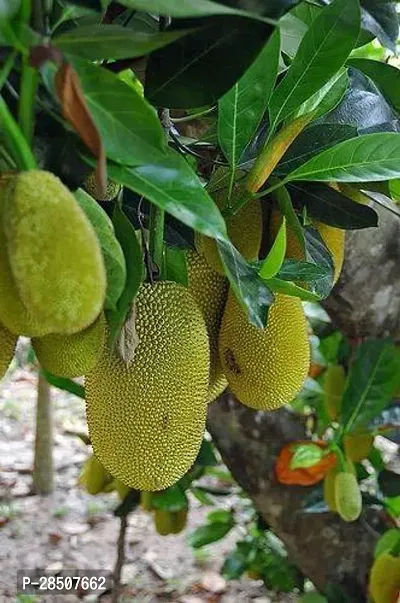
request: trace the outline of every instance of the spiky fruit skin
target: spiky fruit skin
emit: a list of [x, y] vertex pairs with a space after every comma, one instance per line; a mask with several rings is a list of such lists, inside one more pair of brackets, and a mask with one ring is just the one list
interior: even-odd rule
[[97, 189], [96, 182], [95, 174], [93, 171], [85, 180], [83, 186], [87, 193], [91, 195], [95, 199], [99, 201], [111, 201], [116, 198], [121, 188], [119, 184], [109, 181], [107, 183], [105, 194], [101, 195]]
[[227, 381], [223, 372], [218, 351], [218, 335], [228, 291], [228, 284], [225, 278], [210, 268], [205, 258], [194, 251], [188, 251], [186, 255], [188, 274], [188, 289], [195, 299], [203, 315], [206, 325], [209, 338], [210, 348], [210, 368], [208, 402], [215, 400], [218, 395], [222, 393], [227, 386]]
[[324, 500], [329, 510], [333, 512], [337, 511], [335, 500], [335, 482], [337, 474], [337, 469], [333, 468], [328, 471], [325, 477], [323, 485], [323, 492]]
[[344, 521], [349, 522], [355, 521], [360, 516], [362, 508], [362, 500], [360, 490], [356, 476], [352, 472], [340, 472], [336, 475], [335, 484], [335, 504], [337, 512]]
[[100, 246], [93, 228], [71, 192], [52, 173], [37, 170], [20, 173], [9, 181], [5, 194], [3, 216], [8, 255], [12, 276], [23, 304], [39, 323], [49, 325], [52, 332], [71, 334], [82, 330], [94, 322], [103, 307], [106, 288], [106, 275]]
[[343, 437], [344, 450], [346, 457], [355, 463], [367, 458], [369, 455], [374, 441], [374, 437], [369, 434], [363, 434], [359, 435], [355, 434], [349, 434]]
[[49, 335], [39, 338], [32, 339], [32, 344], [37, 357], [42, 367], [55, 375], [67, 378], [75, 378], [87, 374], [96, 364], [102, 352], [105, 340], [106, 332], [106, 321], [103, 313], [101, 313], [94, 323], [84, 330], [80, 332], [70, 335], [63, 335], [55, 334]]
[[[262, 212], [260, 200], [254, 199], [249, 201], [234, 216], [227, 218], [226, 222], [228, 235], [233, 244], [244, 257], [247, 261], [257, 260], [261, 244], [262, 236]], [[196, 235], [195, 240], [196, 248], [199, 254], [204, 255], [210, 267], [221, 274], [225, 274], [215, 240], [209, 237], [202, 235]], [[219, 209], [223, 210], [226, 204], [227, 194], [225, 190], [223, 192], [217, 193], [214, 199]]]
[[11, 333], [7, 328], [0, 324], [0, 379], [2, 379], [6, 373], [13, 357], [16, 345], [18, 338], [15, 334]]
[[[338, 280], [342, 269], [344, 257], [345, 231], [325, 224], [313, 219], [313, 225], [317, 230], [321, 236], [326, 246], [332, 255], [334, 266], [334, 285]], [[302, 260], [304, 259], [302, 251], [298, 240], [292, 228], [287, 225], [286, 253], [286, 257], [291, 259]], [[270, 220], [270, 231], [272, 236], [275, 237], [280, 227], [282, 217], [280, 212], [276, 208], [272, 212]]]
[[79, 478], [79, 482], [87, 491], [90, 495], [95, 495], [104, 490], [108, 484], [112, 483], [112, 476], [107, 471], [101, 462], [97, 459], [95, 455], [91, 455], [84, 464], [81, 474]]
[[306, 321], [301, 302], [298, 298], [277, 294], [275, 303], [270, 307], [266, 329], [259, 329], [249, 323], [246, 315], [230, 290], [222, 321], [219, 339], [219, 349], [222, 366], [231, 390], [243, 404], [258, 410], [274, 410], [291, 401], [301, 388], [309, 370], [310, 352]]
[[192, 465], [199, 451], [205, 427], [207, 394], [209, 373], [209, 346], [206, 328], [201, 312], [192, 296], [185, 287], [169, 282], [159, 282], [153, 285], [142, 284], [135, 302], [135, 326], [138, 342], [132, 362], [127, 366], [119, 356], [105, 345], [100, 360], [86, 378], [87, 416], [91, 441], [95, 452], [109, 472], [128, 486], [140, 490], [153, 491], [165, 489], [180, 479]]
[[342, 397], [344, 390], [346, 377], [344, 369], [341, 365], [330, 365], [325, 372], [323, 388], [324, 392], [324, 402], [325, 408], [329, 417], [332, 421], [336, 420], [341, 407]]
[[384, 553], [377, 558], [374, 562], [370, 573], [369, 584], [369, 591], [375, 603], [397, 603], [400, 592], [400, 557], [396, 557], [388, 553]]

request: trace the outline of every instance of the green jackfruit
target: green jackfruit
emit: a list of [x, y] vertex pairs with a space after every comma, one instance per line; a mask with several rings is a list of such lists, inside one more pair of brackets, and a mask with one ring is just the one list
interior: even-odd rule
[[74, 378], [87, 374], [95, 365], [99, 359], [105, 342], [106, 326], [106, 321], [102, 312], [94, 323], [84, 330], [72, 335], [62, 335], [54, 334], [32, 340], [32, 344], [38, 359], [43, 368], [52, 373], [61, 377], [70, 378]]
[[95, 172], [90, 173], [84, 181], [83, 188], [95, 199], [99, 201], [110, 201], [116, 198], [122, 186], [109, 180], [107, 183], [105, 194], [100, 194], [97, 188], [95, 174]]
[[156, 509], [154, 515], [154, 522], [157, 533], [163, 536], [166, 536], [173, 533], [173, 514], [167, 510], [161, 509]]
[[344, 449], [346, 457], [355, 463], [367, 458], [369, 456], [374, 440], [373, 435], [367, 434], [348, 434], [344, 436], [343, 441]]
[[95, 455], [91, 455], [84, 464], [78, 483], [86, 489], [89, 494], [95, 495], [103, 491], [106, 486], [112, 482], [113, 478], [107, 471], [101, 462], [97, 459]]
[[197, 304], [185, 287], [171, 282], [158, 282], [154, 285], [142, 284], [135, 302], [135, 326], [138, 342], [132, 362], [127, 366], [116, 352], [110, 352], [107, 345], [96, 367], [86, 377], [87, 415], [91, 442], [98, 457], [112, 474], [133, 489], [152, 491], [164, 489], [179, 480], [192, 465], [198, 453], [204, 432], [209, 371], [209, 346], [205, 323]]
[[362, 509], [362, 498], [357, 478], [352, 472], [342, 471], [336, 475], [335, 484], [335, 504], [337, 512], [344, 521], [349, 522], [355, 521], [360, 516]]
[[146, 511], [152, 511], [153, 509], [152, 503], [154, 495], [153, 492], [143, 491], [141, 491], [140, 496], [140, 501], [142, 508]]
[[223, 373], [218, 351], [218, 335], [223, 312], [227, 296], [228, 288], [227, 280], [222, 276], [210, 268], [204, 257], [193, 251], [188, 251], [186, 255], [188, 272], [188, 289], [195, 299], [203, 315], [206, 325], [208, 333], [210, 345], [210, 369], [208, 402], [215, 400], [218, 395], [222, 393], [227, 386], [227, 381]]
[[13, 357], [18, 337], [9, 331], [7, 328], [0, 324], [0, 379], [2, 379], [6, 373]]
[[130, 491], [132, 489], [127, 486], [120, 480], [116, 479], [114, 482], [115, 489], [117, 492], [121, 500], [124, 500]]
[[[262, 213], [261, 204], [259, 199], [252, 199], [245, 204], [235, 215], [226, 219], [226, 222], [228, 235], [233, 244], [244, 257], [247, 261], [257, 260], [261, 244], [263, 224], [262, 223]], [[221, 274], [225, 274], [215, 240], [204, 235], [196, 234], [195, 239], [195, 243], [198, 253], [204, 256], [208, 262], [209, 266]], [[216, 192], [214, 200], [219, 209], [223, 210], [226, 206], [227, 194], [226, 190]]]
[[34, 170], [20, 173], [8, 181], [4, 196], [3, 223], [11, 272], [21, 301], [38, 323], [49, 326], [50, 332], [71, 334], [82, 330], [94, 322], [103, 307], [106, 287], [106, 275], [99, 242], [91, 225], [72, 194], [55, 175], [45, 171]]
[[325, 372], [323, 388], [324, 390], [324, 402], [325, 408], [329, 417], [333, 421], [337, 419], [341, 407], [342, 397], [345, 387], [345, 383], [346, 377], [344, 369], [341, 365], [330, 365]]
[[186, 525], [188, 512], [187, 509], [183, 509], [179, 511], [177, 511], [172, 513], [173, 517], [172, 518], [172, 532], [173, 534], [177, 534], [183, 531]]
[[370, 573], [369, 584], [369, 589], [370, 593], [373, 598], [374, 603], [398, 603], [400, 594], [400, 558], [390, 554], [384, 553], [377, 558], [374, 562]]
[[300, 299], [276, 293], [276, 300], [269, 310], [268, 323], [265, 329], [258, 329], [249, 323], [246, 315], [230, 290], [222, 321], [219, 339], [219, 349], [222, 366], [230, 388], [242, 403], [252, 408], [262, 410], [274, 410], [291, 401], [301, 388], [308, 374], [310, 359], [310, 347], [308, 337], [306, 320]]

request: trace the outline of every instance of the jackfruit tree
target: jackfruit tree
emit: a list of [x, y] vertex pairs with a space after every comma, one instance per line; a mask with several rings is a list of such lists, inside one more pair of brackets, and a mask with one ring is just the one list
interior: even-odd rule
[[[390, 547], [373, 562], [374, 547], [399, 516], [398, 476], [375, 446], [376, 436], [392, 438], [399, 410], [393, 400], [400, 389], [399, 323], [400, 79], [395, 57], [398, 32], [396, 2], [376, 0], [276, 0], [269, 2], [186, 0], [15, 0], [0, 4], [0, 320], [2, 375], [8, 370], [19, 335], [30, 338], [40, 371], [40, 384], [48, 383], [86, 398], [88, 436], [93, 452], [83, 469], [79, 482], [91, 495], [116, 490], [122, 502], [116, 513], [122, 518], [113, 599], [117, 601], [128, 513], [139, 504], [153, 516], [156, 530], [167, 537], [184, 530], [190, 510], [188, 491], [204, 502], [208, 498], [195, 484], [203, 476], [210, 436], [229, 470], [255, 506], [258, 519], [249, 553], [242, 542], [227, 568], [267, 581], [265, 552], [277, 536], [286, 544], [290, 561], [285, 566], [292, 585], [301, 592], [308, 577], [329, 603], [390, 600], [396, 593], [399, 546]], [[195, 548], [224, 537], [235, 524], [234, 513], [223, 509], [210, 514], [210, 524], [190, 539]], [[50, 402], [46, 393], [38, 412], [49, 426]], [[381, 584], [386, 565], [394, 576], [389, 594]]]

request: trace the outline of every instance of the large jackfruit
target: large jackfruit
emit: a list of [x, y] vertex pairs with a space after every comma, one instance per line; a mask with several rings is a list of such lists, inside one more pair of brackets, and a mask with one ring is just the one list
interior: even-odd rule
[[334, 489], [335, 491], [335, 504], [337, 512], [344, 521], [349, 522], [355, 521], [360, 516], [362, 509], [362, 499], [360, 490], [356, 475], [352, 472], [346, 471], [341, 471], [336, 476]]
[[72, 334], [83, 329], [95, 321], [103, 306], [106, 287], [106, 275], [100, 246], [93, 228], [74, 197], [58, 178], [49, 172], [34, 170], [23, 172], [8, 180], [4, 196], [3, 223], [11, 272], [21, 301], [39, 324], [49, 325], [51, 332]]
[[106, 330], [106, 321], [103, 313], [101, 313], [94, 323], [82, 331], [71, 335], [67, 335], [53, 334], [38, 338], [32, 340], [32, 344], [38, 359], [43, 368], [52, 373], [61, 377], [70, 378], [74, 378], [87, 374], [95, 365], [99, 359], [104, 345]]
[[218, 351], [218, 338], [219, 330], [228, 290], [228, 284], [225, 278], [210, 268], [205, 258], [194, 251], [188, 251], [186, 255], [188, 272], [188, 289], [195, 299], [202, 312], [206, 324], [210, 345], [210, 372], [209, 383], [208, 402], [215, 400], [218, 395], [222, 393], [227, 386], [227, 380], [223, 373]]
[[[344, 257], [345, 231], [325, 224], [314, 219], [312, 224], [320, 234], [327, 248], [331, 252], [334, 266], [334, 284], [338, 280], [342, 269]], [[287, 225], [286, 257], [291, 259], [302, 260], [304, 259], [301, 247], [297, 238], [292, 228]], [[281, 213], [276, 208], [272, 212], [270, 220], [270, 231], [272, 236], [275, 237], [279, 229], [282, 218]]]
[[343, 393], [345, 388], [346, 375], [343, 366], [339, 365], [330, 365], [325, 372], [323, 385], [324, 395], [324, 405], [328, 415], [333, 422], [337, 419], [341, 406]]
[[[261, 204], [259, 199], [252, 199], [245, 204], [235, 215], [226, 219], [226, 222], [228, 235], [233, 244], [244, 257], [247, 261], [257, 260], [261, 244], [263, 224], [262, 223], [262, 213]], [[209, 237], [200, 234], [196, 234], [195, 243], [197, 251], [206, 258], [209, 266], [221, 274], [225, 273], [215, 240]], [[214, 200], [219, 209], [225, 209], [227, 198], [227, 191], [223, 190], [215, 193]]]
[[374, 440], [374, 436], [370, 434], [348, 434], [343, 437], [343, 442], [345, 454], [348, 459], [355, 463], [359, 462], [369, 456]]
[[7, 371], [13, 357], [18, 337], [9, 331], [7, 328], [0, 324], [0, 379], [2, 379]]
[[301, 388], [307, 376], [310, 360], [310, 349], [304, 312], [299, 299], [276, 293], [276, 300], [269, 310], [268, 323], [265, 329], [258, 329], [249, 323], [246, 315], [230, 290], [220, 329], [219, 349], [222, 366], [230, 388], [242, 403], [252, 408], [262, 410], [274, 410], [291, 401]]
[[154, 285], [142, 284], [135, 302], [135, 326], [138, 342], [132, 362], [127, 366], [115, 352], [110, 352], [106, 345], [99, 361], [86, 379], [87, 415], [91, 442], [98, 457], [108, 470], [125, 484], [135, 489], [151, 491], [164, 489], [179, 480], [192, 465], [199, 451], [205, 427], [206, 407], [209, 373], [209, 345], [204, 319], [194, 299], [185, 287], [169, 282], [159, 282]]
[[384, 553], [377, 558], [374, 562], [370, 573], [369, 584], [369, 589], [370, 593], [373, 598], [374, 603], [398, 603], [400, 592], [400, 557], [396, 557], [388, 553]]

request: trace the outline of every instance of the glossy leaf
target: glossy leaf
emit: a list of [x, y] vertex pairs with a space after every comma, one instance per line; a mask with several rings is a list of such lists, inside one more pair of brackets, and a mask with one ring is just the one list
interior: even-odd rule
[[176, 282], [186, 287], [188, 282], [187, 275], [187, 269], [186, 258], [184, 250], [175, 247], [171, 247], [166, 245], [164, 251], [164, 264], [163, 275], [165, 279]]
[[218, 236], [224, 238], [226, 234], [226, 227], [222, 216], [211, 197], [207, 194], [198, 178], [184, 158], [174, 151], [170, 150], [164, 161], [159, 163], [155, 161], [143, 166], [135, 167], [122, 166], [117, 164], [108, 164], [108, 175], [115, 181], [143, 196], [195, 230], [214, 238]]
[[250, 12], [232, 7], [222, 3], [208, 0], [120, 0], [120, 4], [130, 8], [173, 17], [202, 17], [216, 15], [224, 15], [228, 16], [235, 15], [250, 17], [256, 19], [265, 20], [258, 12]]
[[212, 443], [205, 439], [203, 439], [200, 450], [195, 463], [201, 466], [216, 466], [219, 464], [214, 452]]
[[84, 7], [88, 9], [99, 11], [101, 11], [103, 7], [103, 2], [108, 1], [106, 0], [69, 0], [70, 3], [76, 5]]
[[80, 384], [71, 379], [61, 377], [54, 375], [42, 368], [41, 370], [49, 384], [62, 390], [66, 391], [83, 399], [85, 399], [85, 391], [84, 387]]
[[323, 9], [312, 23], [302, 40], [297, 53], [287, 73], [273, 93], [270, 103], [270, 122], [276, 124], [283, 120], [297, 109], [331, 79], [342, 66], [356, 43], [360, 26], [360, 14], [357, 0], [335, 0], [331, 4]]
[[295, 450], [290, 462], [290, 469], [293, 470], [301, 468], [307, 468], [312, 467], [318, 463], [324, 456], [325, 452], [323, 448], [313, 443], [307, 444], [301, 444], [296, 446]]
[[379, 39], [382, 45], [387, 47], [394, 53], [396, 53], [396, 46], [399, 35], [399, 27], [398, 16], [396, 8], [396, 2], [392, 2], [387, 0], [362, 0], [362, 27], [370, 32]]
[[400, 113], [400, 70], [393, 66], [383, 62], [369, 59], [357, 58], [348, 59], [348, 64], [362, 72], [372, 80], [381, 91], [385, 97], [393, 106]]
[[304, 182], [298, 182], [288, 185], [289, 192], [293, 201], [298, 208], [307, 208], [307, 213], [312, 217], [331, 226], [348, 230], [375, 227], [378, 225], [378, 216], [374, 209], [368, 206], [356, 202], [337, 191], [331, 187], [322, 183]]
[[334, 267], [332, 255], [326, 246], [322, 238], [317, 230], [311, 226], [307, 226], [304, 230], [306, 249], [306, 259], [307, 261], [323, 267], [327, 274], [328, 275], [314, 282], [311, 287], [311, 290], [322, 298], [326, 298], [329, 294], [333, 285]]
[[267, 256], [263, 261], [258, 274], [264, 279], [268, 279], [274, 277], [279, 271], [285, 258], [286, 250], [286, 218], [283, 216], [282, 222], [271, 248]]
[[20, 7], [21, 0], [0, 0], [0, 29], [2, 21], [9, 20], [13, 18], [17, 13]]
[[226, 557], [221, 570], [221, 575], [229, 580], [239, 579], [243, 574], [246, 570], [248, 565], [246, 558], [238, 549], [236, 549]]
[[235, 85], [220, 100], [218, 106], [218, 135], [220, 146], [232, 168], [236, 167], [245, 149], [252, 139], [258, 127], [265, 112], [277, 77], [280, 52], [280, 38], [278, 28], [271, 37], [257, 58]]
[[101, 135], [106, 151], [107, 157], [115, 161], [128, 165], [139, 165], [152, 162], [158, 157], [166, 157], [168, 149], [164, 133], [154, 109], [133, 89], [120, 80], [112, 72], [77, 58], [73, 56], [72, 61], [75, 69], [79, 76], [87, 105]]
[[299, 261], [292, 259], [286, 259], [283, 263], [277, 275], [277, 278], [289, 281], [294, 281], [313, 282], [318, 279], [326, 277], [329, 273], [328, 269], [326, 267], [303, 261]]
[[286, 280], [281, 279], [277, 277], [274, 277], [267, 280], [266, 284], [273, 293], [282, 293], [289, 296], [297, 297], [303, 301], [316, 302], [321, 301], [322, 297], [320, 294], [312, 292], [297, 285], [293, 282]]
[[233, 520], [230, 522], [215, 522], [198, 527], [189, 537], [189, 544], [195, 549], [202, 547], [215, 542], [225, 537], [234, 526]]
[[400, 356], [391, 340], [387, 339], [367, 340], [359, 346], [349, 374], [346, 388], [343, 395], [340, 418], [346, 432], [350, 432], [367, 425], [376, 416], [380, 414], [393, 397], [400, 384]]
[[347, 76], [347, 71], [344, 68], [335, 74], [331, 79], [306, 101], [291, 115], [291, 119], [294, 119], [302, 115], [306, 115], [313, 112], [313, 120], [315, 120], [334, 109], [339, 103], [343, 97], [346, 91], [348, 81]]
[[152, 499], [152, 507], [156, 509], [162, 509], [171, 512], [176, 512], [188, 508], [188, 502], [187, 497], [182, 487], [178, 483], [159, 492], [155, 493]]
[[379, 181], [400, 177], [400, 134], [394, 133], [378, 133], [376, 134], [367, 134], [354, 139], [347, 140], [317, 155], [288, 175], [286, 181], [300, 180], [321, 181], [328, 181], [333, 180], [347, 182], [359, 182], [372, 180]]
[[264, 328], [267, 323], [268, 308], [273, 303], [274, 298], [268, 286], [260, 277], [256, 269], [245, 261], [241, 255], [229, 241], [223, 240], [218, 240], [217, 242], [220, 255], [228, 278], [232, 289], [238, 301], [246, 312], [248, 316], [250, 323], [259, 328]]
[[305, 248], [304, 230], [294, 209], [290, 196], [286, 187], [282, 186], [272, 193], [272, 198], [278, 205], [280, 213], [286, 218], [287, 226], [290, 227], [296, 237], [301, 249], [305, 255], [306, 246]]
[[133, 30], [119, 25], [109, 25], [100, 24], [77, 27], [53, 39], [51, 43], [62, 51], [71, 55], [91, 60], [134, 58], [145, 55], [174, 41], [189, 33], [185, 30], [155, 33], [151, 33]]
[[306, 33], [308, 28], [306, 24], [292, 12], [287, 13], [280, 19], [279, 24], [281, 35], [281, 42], [282, 52], [293, 58], [298, 50], [301, 41]]
[[[146, 70], [146, 96], [154, 105], [183, 109], [214, 104], [232, 87], [256, 58], [268, 39], [272, 31], [272, 27], [246, 18], [234, 17], [213, 17], [208, 20], [206, 26], [151, 54]], [[188, 28], [197, 26], [197, 21], [189, 19], [180, 22], [179, 28]]]

